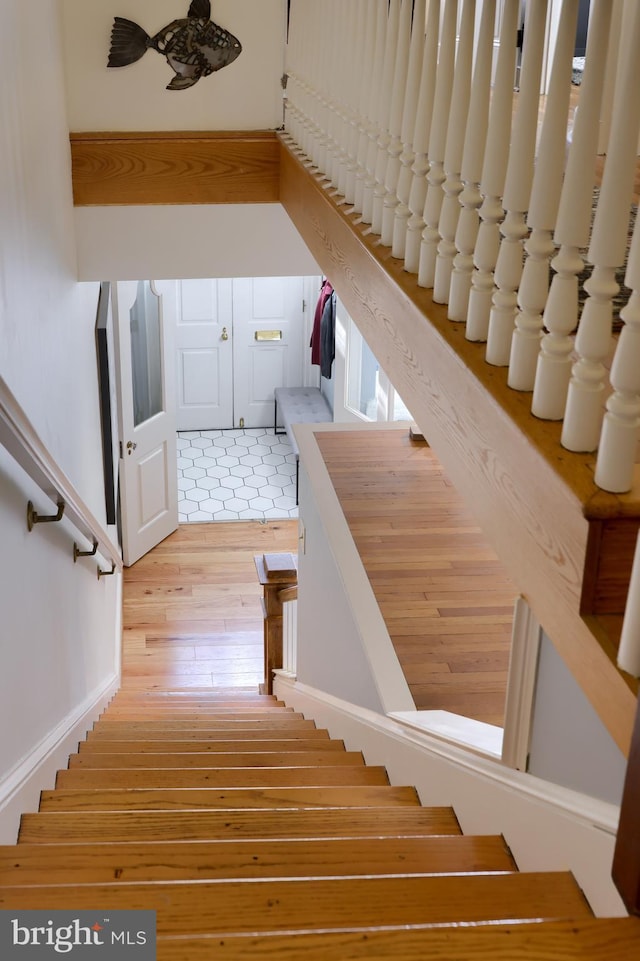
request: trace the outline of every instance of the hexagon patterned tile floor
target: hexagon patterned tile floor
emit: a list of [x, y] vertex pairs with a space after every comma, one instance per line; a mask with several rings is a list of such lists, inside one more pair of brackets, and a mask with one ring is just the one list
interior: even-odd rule
[[214, 430], [177, 432], [179, 523], [215, 521], [298, 518], [295, 484], [296, 467], [295, 456], [285, 435], [275, 435], [273, 428]]

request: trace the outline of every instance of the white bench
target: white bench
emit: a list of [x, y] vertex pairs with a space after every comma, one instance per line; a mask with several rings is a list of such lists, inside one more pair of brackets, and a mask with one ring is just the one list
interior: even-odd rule
[[[319, 388], [307, 387], [297, 387], [295, 388], [276, 388], [274, 392], [275, 399], [274, 410], [274, 429], [276, 434], [286, 433], [296, 458], [296, 503], [298, 503], [299, 471], [299, 451], [292, 428], [292, 424], [303, 423], [330, 423], [334, 420], [331, 408]], [[283, 429], [279, 429], [278, 423], [279, 419]]]

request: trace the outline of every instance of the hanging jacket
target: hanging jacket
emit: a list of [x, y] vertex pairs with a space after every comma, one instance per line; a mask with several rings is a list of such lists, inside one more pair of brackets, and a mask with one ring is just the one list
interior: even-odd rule
[[320, 366], [322, 376], [328, 379], [332, 377], [332, 366], [335, 355], [335, 324], [336, 302], [336, 296], [333, 291], [325, 303], [322, 314], [321, 323], [321, 334], [320, 338], [321, 346], [321, 362]]
[[310, 345], [311, 349], [311, 365], [321, 365], [321, 327], [323, 310], [327, 301], [331, 296], [333, 292], [333, 288], [329, 281], [325, 279], [322, 284], [319, 297], [316, 305]]

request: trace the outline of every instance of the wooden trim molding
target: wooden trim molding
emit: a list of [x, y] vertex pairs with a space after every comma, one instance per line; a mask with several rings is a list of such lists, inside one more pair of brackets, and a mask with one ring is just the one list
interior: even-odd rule
[[579, 612], [590, 517], [604, 517], [638, 509], [636, 494], [620, 497], [599, 492], [593, 483], [593, 455], [567, 455], [559, 445], [560, 425], [534, 419], [530, 413], [530, 395], [508, 389], [506, 369], [486, 365], [484, 346], [466, 341], [464, 324], [449, 322], [445, 307], [433, 302], [430, 291], [423, 289], [348, 207], [337, 204], [325, 187], [283, 141], [281, 163], [280, 201], [327, 276], [452, 480], [479, 522], [508, 572], [625, 756], [629, 749], [637, 699], [605, 650], [595, 638]]
[[511, 656], [508, 679], [502, 754], [502, 763], [521, 771], [527, 772], [533, 715], [534, 702], [541, 634], [541, 627], [524, 598], [520, 597], [515, 604]]
[[70, 133], [74, 205], [78, 206], [95, 205], [265, 203], [277, 202], [279, 198], [279, 144], [275, 133], [268, 131], [252, 132], [202, 132]]

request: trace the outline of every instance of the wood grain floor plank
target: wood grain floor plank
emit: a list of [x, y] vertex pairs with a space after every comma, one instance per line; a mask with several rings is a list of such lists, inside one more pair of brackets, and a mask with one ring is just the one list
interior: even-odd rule
[[338, 766], [296, 767], [201, 769], [180, 768], [170, 769], [99, 769], [75, 768], [57, 771], [55, 789], [72, 789], [76, 790], [126, 788], [162, 789], [167, 788], [257, 788], [291, 786], [308, 786], [387, 785], [389, 782], [385, 767], [375, 766], [337, 765]]
[[307, 809], [333, 807], [389, 807], [411, 805], [416, 806], [420, 803], [414, 788], [384, 785], [306, 787], [290, 786], [255, 788], [134, 788], [58, 789], [41, 792], [39, 811], [44, 812], [70, 812], [106, 811], [115, 812], [226, 810]]
[[27, 813], [22, 815], [18, 842], [28, 841], [33, 843], [156, 840], [159, 836], [166, 840], [201, 840], [254, 838], [258, 839], [328, 837], [424, 836], [462, 833], [451, 808], [405, 806], [398, 808], [357, 808], [314, 810], [288, 810], [285, 820], [276, 810], [249, 811], [143, 812], [119, 812]]
[[73, 903], [75, 910], [94, 907], [156, 910], [158, 934], [182, 934], [306, 930], [434, 923], [455, 923], [518, 918], [581, 919], [592, 915], [571, 875], [531, 874], [492, 874], [362, 878], [271, 880], [213, 882], [143, 883], [12, 888], [0, 889], [1, 909], [64, 908]]
[[174, 754], [165, 750], [155, 751], [151, 750], [139, 751], [131, 740], [128, 745], [123, 742], [118, 744], [119, 752], [114, 754], [107, 751], [82, 751], [69, 757], [69, 768], [119, 769], [128, 768], [151, 768], [159, 770], [166, 768], [191, 768], [282, 767], [301, 764], [313, 767], [323, 765], [334, 766], [338, 764], [364, 764], [361, 753], [357, 751], [329, 750], [316, 750], [316, 746], [325, 748], [334, 742], [315, 742], [311, 750], [308, 745], [300, 750], [296, 750], [296, 745], [279, 749], [260, 751], [251, 750], [220, 753], [202, 747], [189, 753], [182, 744]]
[[578, 922], [551, 922], [544, 924], [495, 924], [440, 928], [376, 930], [367, 932], [349, 931], [291, 935], [233, 936], [202, 938], [158, 939], [157, 961], [209, 961], [213, 954], [224, 961], [252, 961], [256, 956], [284, 961], [338, 961], [364, 959], [379, 961], [475, 961], [604, 961], [634, 957], [640, 935], [640, 918], [621, 919], [585, 919]]
[[474, 871], [512, 871], [516, 867], [503, 839], [498, 836], [469, 836], [453, 835], [421, 838], [310, 839], [287, 841], [242, 841], [136, 842], [76, 845], [68, 844], [0, 846], [0, 886], [45, 883], [92, 883], [220, 878], [297, 877], [344, 875], [439, 873]]

